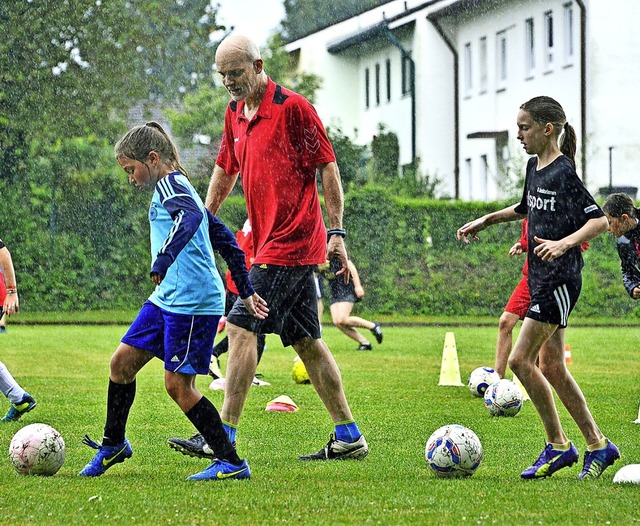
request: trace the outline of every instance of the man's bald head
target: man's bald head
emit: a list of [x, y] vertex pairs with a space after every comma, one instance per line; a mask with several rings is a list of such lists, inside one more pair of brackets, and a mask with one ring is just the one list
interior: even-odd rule
[[240, 57], [250, 63], [252, 63], [261, 58], [260, 51], [257, 45], [250, 39], [243, 35], [231, 35], [223, 40], [219, 45], [216, 51], [216, 63], [229, 57], [240, 58]]

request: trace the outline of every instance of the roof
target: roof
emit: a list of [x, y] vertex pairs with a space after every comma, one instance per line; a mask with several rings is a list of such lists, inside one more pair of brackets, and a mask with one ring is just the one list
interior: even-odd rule
[[[379, 23], [366, 27], [354, 33], [328, 43], [327, 50], [330, 53], [337, 54], [353, 46], [356, 46], [381, 35], [388, 28], [389, 24], [393, 24], [399, 22], [403, 19], [415, 13], [439, 2], [443, 0], [430, 0], [410, 9], [407, 9], [399, 14], [389, 18], [384, 17]], [[407, 20], [407, 24], [415, 20]], [[396, 24], [397, 27], [402, 24]]]

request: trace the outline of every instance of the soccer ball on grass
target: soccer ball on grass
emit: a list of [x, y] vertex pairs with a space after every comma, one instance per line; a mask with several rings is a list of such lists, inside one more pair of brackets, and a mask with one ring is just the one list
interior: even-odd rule
[[475, 433], [470, 429], [458, 424], [450, 424], [437, 429], [427, 440], [425, 451], [425, 457], [427, 464], [438, 477], [450, 478], [471, 476], [477, 469], [480, 464], [483, 455], [481, 442]]
[[65, 444], [63, 439], [59, 432], [49, 425], [41, 423], [34, 423], [24, 427], [15, 434], [9, 446], [9, 456], [14, 467], [19, 474], [28, 475], [28, 474], [48, 476], [54, 475], [63, 465], [66, 453]]
[[310, 379], [305, 366], [302, 360], [297, 356], [294, 359], [292, 371], [292, 376], [294, 381], [299, 384], [307, 384], [311, 383]]
[[512, 381], [505, 379], [501, 379], [488, 387], [484, 395], [484, 402], [488, 412], [492, 416], [516, 416], [520, 411], [523, 404], [523, 393], [519, 386]]
[[483, 397], [488, 386], [495, 382], [497, 382], [500, 378], [497, 372], [493, 369], [489, 367], [478, 367], [472, 371], [469, 377], [467, 385], [472, 395], [476, 397]]

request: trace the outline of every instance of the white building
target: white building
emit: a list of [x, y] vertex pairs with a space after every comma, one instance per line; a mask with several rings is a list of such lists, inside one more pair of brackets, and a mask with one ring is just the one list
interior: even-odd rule
[[399, 136], [401, 165], [419, 159], [420, 172], [441, 178], [440, 193], [462, 199], [489, 200], [506, 196], [516, 176], [520, 176], [527, 157], [516, 138], [515, 120], [519, 106], [534, 95], [551, 95], [561, 103], [578, 136], [577, 170], [593, 194], [606, 187], [636, 187], [638, 178], [634, 172], [640, 161], [640, 131], [635, 129], [640, 110], [635, 98], [640, 80], [640, 33], [635, 26], [640, 17], [640, 0], [397, 0], [287, 44], [287, 50], [296, 60], [298, 70], [317, 74], [324, 80], [315, 105], [325, 124], [337, 124], [359, 144], [369, 144], [381, 124]]

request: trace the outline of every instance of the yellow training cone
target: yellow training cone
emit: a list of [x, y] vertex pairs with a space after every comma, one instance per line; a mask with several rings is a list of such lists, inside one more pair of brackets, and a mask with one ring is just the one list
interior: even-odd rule
[[446, 332], [442, 360], [439, 384], [437, 385], [446, 386], [461, 386], [465, 385], [461, 381], [455, 340], [453, 332]]

